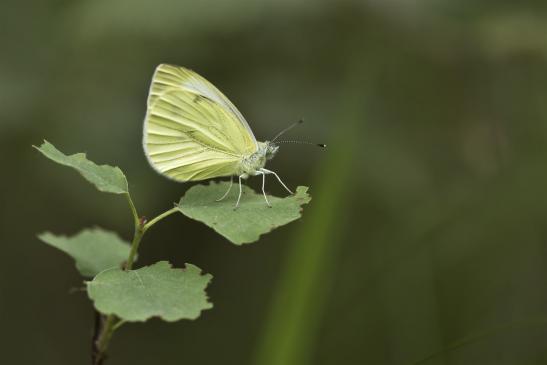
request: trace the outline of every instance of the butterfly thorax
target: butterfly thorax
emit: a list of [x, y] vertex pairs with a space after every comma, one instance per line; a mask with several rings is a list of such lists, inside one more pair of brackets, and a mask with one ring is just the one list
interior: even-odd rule
[[271, 142], [265, 141], [267, 142], [258, 142], [258, 147], [257, 151], [250, 155], [243, 157], [240, 164], [240, 168], [237, 173], [238, 175], [245, 174], [252, 176], [257, 175], [257, 171], [264, 167], [267, 161], [273, 158], [277, 152], [279, 147]]

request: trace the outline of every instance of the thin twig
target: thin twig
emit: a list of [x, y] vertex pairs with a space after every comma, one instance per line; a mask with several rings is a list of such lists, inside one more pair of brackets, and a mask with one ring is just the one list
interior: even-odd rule
[[[106, 354], [110, 340], [114, 332], [125, 322], [111, 314], [107, 316], [98, 314], [96, 311], [96, 316], [94, 330], [94, 334], [92, 340], [92, 350], [91, 354], [92, 360], [92, 365], [102, 365], [106, 358]], [[134, 234], [129, 255], [123, 270], [127, 271], [131, 270], [141, 241], [147, 229], [164, 218], [178, 211], [178, 208], [173, 208], [157, 216], [149, 222], [143, 217], [139, 218], [136, 208], [128, 192], [126, 196], [128, 202], [134, 219]]]
[[144, 225], [144, 231], [148, 230], [149, 228], [159, 221], [168, 216], [179, 211], [179, 209], [175, 207], [159, 215], [148, 222]]
[[94, 310], [94, 318], [95, 316], [94, 325], [94, 331], [92, 339], [92, 345], [91, 352], [92, 360], [92, 364], [95, 364], [100, 365], [99, 358], [100, 350], [99, 352], [98, 343], [98, 339], [100, 334], [102, 330], [102, 327], [103, 317], [98, 311]]

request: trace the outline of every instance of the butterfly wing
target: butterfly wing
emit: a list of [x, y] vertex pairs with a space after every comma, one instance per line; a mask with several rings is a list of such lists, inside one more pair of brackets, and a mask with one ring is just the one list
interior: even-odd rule
[[258, 146], [256, 139], [248, 123], [239, 111], [222, 92], [204, 78], [193, 71], [183, 67], [166, 64], [160, 64], [155, 71], [152, 82], [147, 103], [149, 108], [153, 104], [155, 100], [167, 90], [174, 88], [176, 89], [181, 88], [193, 93], [201, 95], [211, 100], [216, 102], [221, 106], [235, 115], [240, 122], [246, 129], [256, 149]]
[[[201, 180], [221, 176], [230, 176], [236, 173], [242, 158], [256, 152], [257, 148], [254, 138], [240, 118], [222, 100], [216, 93], [221, 93], [204, 79], [191, 71], [174, 66], [160, 65], [154, 76], [148, 101], [148, 108], [144, 126], [144, 148], [149, 161], [158, 172], [177, 181]], [[200, 89], [193, 86], [199, 80]]]

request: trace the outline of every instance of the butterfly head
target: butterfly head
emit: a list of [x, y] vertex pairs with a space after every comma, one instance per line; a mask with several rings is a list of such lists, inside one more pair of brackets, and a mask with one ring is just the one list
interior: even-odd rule
[[273, 158], [275, 156], [279, 149], [279, 146], [272, 142], [266, 142], [266, 146], [265, 155], [266, 159], [269, 160]]
[[276, 154], [279, 148], [279, 146], [275, 143], [270, 141], [267, 141], [263, 142], [258, 142], [258, 149], [256, 153], [255, 154], [258, 158], [262, 159], [265, 161], [272, 159]]

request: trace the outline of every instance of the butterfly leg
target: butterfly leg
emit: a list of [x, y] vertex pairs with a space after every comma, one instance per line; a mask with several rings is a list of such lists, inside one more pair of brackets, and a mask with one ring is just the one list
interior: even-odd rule
[[238, 177], [239, 183], [239, 193], [237, 201], [235, 206], [234, 209], [235, 211], [238, 208], [242, 194], [242, 178], [247, 174], [243, 174]]
[[291, 194], [295, 194], [286, 186], [278, 175], [278, 174], [273, 171], [263, 168], [261, 168], [260, 171], [267, 174], [273, 174], [284, 188]]
[[216, 202], [219, 202], [223, 200], [229, 193], [230, 192], [233, 185], [233, 177], [231, 177], [230, 184], [228, 189], [224, 194], [223, 196], [218, 199], [216, 199]]
[[269, 201], [265, 192], [265, 181], [266, 173], [262, 171], [257, 171], [260, 175], [261, 173], [263, 177], [262, 186], [262, 191], [266, 202], [268, 206], [269, 207], [271, 208], [272, 206]]

